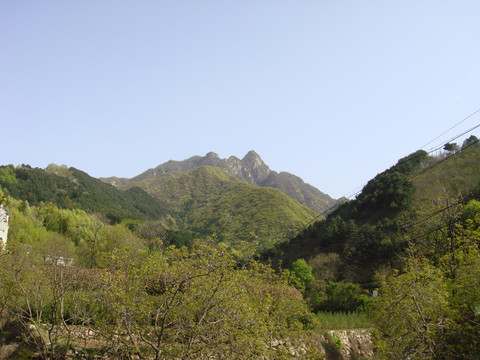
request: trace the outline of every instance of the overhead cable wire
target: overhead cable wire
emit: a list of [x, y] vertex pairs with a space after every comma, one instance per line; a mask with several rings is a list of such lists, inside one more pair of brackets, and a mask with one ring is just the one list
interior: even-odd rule
[[480, 108], [475, 111], [459, 122], [444, 132], [440, 135], [435, 138], [426, 144], [421, 147], [422, 148], [426, 147], [427, 146], [447, 133], [462, 123], [475, 115], [480, 112]]
[[429, 153], [437, 151], [443, 148], [443, 146], [457, 139], [462, 136], [463, 136], [477, 128], [480, 127], [480, 124], [477, 124], [477, 125], [467, 130], [456, 136], [441, 144], [436, 146], [437, 147], [432, 148], [428, 151]]
[[[454, 156], [460, 153], [464, 150], [474, 145], [480, 141], [478, 140], [465, 146], [457, 152], [451, 154], [445, 158], [427, 167], [421, 172], [412, 177], [415, 178], [449, 159]], [[427, 152], [430, 154], [437, 151], [444, 148], [443, 147], [447, 144], [459, 138], [480, 127], [480, 124], [479, 124], [457, 135], [446, 142]], [[327, 214], [333, 211], [339, 205], [334, 205], [323, 211], [316, 217], [309, 222], [302, 230], [306, 230], [310, 226], [319, 220], [320, 218], [324, 218]], [[355, 196], [355, 197], [363, 191], [363, 189], [366, 184], [365, 184], [358, 187], [341, 197], [341, 198], [345, 197], [349, 199]], [[471, 114], [460, 122], [455, 125], [438, 137], [423, 146], [424, 147], [437, 139], [441, 136], [476, 114], [480, 112], [480, 108], [478, 110]], [[416, 156], [399, 160], [396, 165], [399, 165], [416, 159], [423, 156], [423, 154], [418, 154]]]
[[[334, 205], [329, 207], [325, 210], [324, 210], [317, 216], [304, 226], [302, 230], [300, 231], [307, 229], [308, 227], [322, 218], [324, 218], [332, 211], [338, 207], [337, 203]], [[355, 197], [362, 192], [363, 188], [366, 184], [359, 186], [339, 198], [339, 200], [343, 198], [352, 199], [350, 198]]]
[[435, 217], [436, 216], [453, 207], [461, 204], [465, 201], [461, 200], [458, 200], [460, 201], [455, 202], [444, 207], [436, 210], [430, 213], [425, 215], [423, 218], [419, 219], [415, 219], [408, 221], [407, 221], [398, 225], [406, 230], [407, 229], [423, 223], [428, 220]]
[[427, 237], [426, 236], [438, 231], [446, 227], [446, 225], [444, 224], [440, 224], [440, 225], [425, 232], [419, 235], [416, 235], [412, 238], [407, 239], [414, 244], [417, 240]]
[[[427, 167], [420, 172], [413, 176], [413, 180], [414, 179], [435, 167], [440, 164], [459, 154], [464, 150], [478, 143], [480, 140], [471, 143], [465, 146], [457, 152], [451, 154], [445, 158]], [[325, 216], [336, 208], [336, 206], [332, 206], [325, 210], [307, 224], [306, 224], [302, 230], [306, 229], [311, 225], [316, 222], [321, 218], [325, 218]], [[361, 193], [363, 189], [363, 186], [362, 189], [356, 193], [349, 196], [351, 197], [355, 196]], [[410, 159], [406, 159], [403, 163], [413, 160], [419, 156], [415, 156], [415, 157]], [[450, 206], [444, 209], [445, 210], [452, 206]], [[400, 160], [397, 164], [401, 164]], [[479, 124], [475, 128], [480, 126]], [[458, 203], [451, 205], [457, 205]], [[342, 196], [345, 197], [347, 196]]]
[[[432, 218], [437, 215], [438, 215], [454, 206], [462, 203], [462, 200], [457, 202], [449, 205], [443, 208], [437, 210], [429, 214], [423, 218], [418, 221], [408, 225], [407, 227], [411, 227], [422, 223]], [[414, 234], [412, 237], [408, 238], [408, 241], [414, 243], [418, 240], [426, 237], [426, 236], [438, 231], [447, 226], [443, 223], [439, 225], [419, 234]], [[323, 245], [322, 249], [326, 252], [332, 251], [338, 248], [338, 244], [334, 243]], [[372, 257], [372, 253], [364, 253], [356, 256], [355, 260], [363, 260]], [[403, 226], [400, 223], [399, 226]]]
[[480, 141], [478, 140], [475, 141], [465, 146], [461, 149], [460, 150], [449, 155], [443, 159], [440, 160], [427, 167], [422, 171], [416, 174], [413, 178], [415, 178], [419, 176], [419, 175], [423, 175], [426, 172], [439, 165], [457, 155], [466, 149], [478, 143]]
[[[469, 129], [441, 144], [427, 151], [429, 154], [437, 151], [441, 149], [448, 143], [455, 140], [464, 135], [474, 130], [480, 126], [479, 124]], [[419, 149], [422, 149], [428, 145], [448, 132], [476, 114], [480, 112], [480, 108], [474, 112], [455, 125], [450, 128], [437, 137], [426, 144]], [[366, 184], [362, 184], [364, 185], [359, 186], [351, 191], [342, 196], [349, 199], [357, 195], [362, 192], [363, 188]], [[418, 155], [410, 158], [404, 159], [399, 160], [396, 165], [399, 165], [423, 156], [423, 153]], [[327, 213], [333, 208], [330, 208], [323, 212]]]

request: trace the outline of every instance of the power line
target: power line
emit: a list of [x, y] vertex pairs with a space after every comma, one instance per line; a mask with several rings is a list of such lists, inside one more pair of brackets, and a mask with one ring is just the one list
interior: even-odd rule
[[458, 202], [448, 205], [440, 209], [438, 209], [429, 214], [428, 214], [423, 218], [418, 220], [418, 219], [413, 220], [409, 222], [406, 222], [402, 224], [399, 224], [399, 226], [406, 229], [420, 224], [438, 215], [454, 206], [461, 204], [464, 201], [458, 201]]
[[423, 148], [430, 144], [439, 138], [465, 121], [472, 117], [476, 114], [480, 112], [480, 108], [478, 109], [469, 115], [458, 123], [453, 126], [426, 144], [421, 147], [422, 148]]
[[[422, 224], [428, 220], [433, 218], [455, 206], [462, 204], [464, 201], [460, 200], [437, 210], [425, 215], [422, 219], [416, 219], [402, 223], [397, 225], [405, 231], [409, 228]], [[421, 174], [425, 173], [426, 171], [430, 170], [439, 164], [457, 155], [466, 149], [478, 143], [479, 139], [473, 142], [462, 147], [460, 151], [453, 153], [446, 158], [441, 160], [426, 168]], [[440, 224], [439, 226], [435, 227], [424, 232], [420, 234], [416, 234], [408, 240], [412, 243], [433, 233], [445, 227], [445, 224]], [[327, 252], [332, 249], [336, 248], [339, 245], [330, 243], [322, 246], [322, 251]], [[360, 260], [367, 259], [373, 255], [370, 253], [364, 253], [360, 255], [356, 255], [356, 261]], [[473, 128], [461, 134], [456, 137], [457, 138], [467, 133], [480, 126], [479, 124]], [[314, 218], [303, 230], [306, 230], [315, 220]], [[414, 178], [419, 175], [418, 173]], [[329, 211], [328, 209], [324, 214]], [[316, 218], [318, 219], [321, 215]]]
[[449, 143], [457, 139], [462, 136], [463, 136], [477, 128], [480, 127], [480, 124], [477, 125], [467, 130], [443, 143], [441, 145], [437, 145], [437, 146], [433, 148], [428, 151], [429, 153], [437, 151], [441, 149], [444, 145]]
[[[480, 124], [479, 124], [469, 129], [441, 144], [427, 151], [428, 155], [444, 148], [443, 147], [447, 144], [455, 140], [480, 127]], [[351, 198], [359, 194], [362, 190], [365, 185], [365, 183], [346, 194], [341, 197]], [[400, 165], [416, 159], [423, 156], [423, 154], [418, 154], [418, 155], [404, 159], [399, 160], [396, 165]], [[480, 111], [479, 109], [468, 117], [463, 120], [459, 123], [442, 134], [444, 134], [467, 119], [471, 117]], [[430, 142], [431, 144], [435, 139]], [[424, 145], [422, 148], [426, 146]], [[327, 212], [331, 210], [329, 209]], [[471, 144], [467, 145], [470, 146]]]
[[[415, 178], [442, 163], [466, 149], [478, 143], [478, 140], [465, 146], [457, 152], [453, 153], [445, 158], [427, 167], [421, 172], [412, 177]], [[444, 148], [443, 147], [447, 144], [455, 140], [480, 127], [480, 124], [479, 124], [457, 135], [441, 145], [428, 151], [427, 153], [430, 154]], [[302, 231], [308, 229], [312, 224], [316, 223], [319, 219], [324, 217], [338, 207], [338, 205], [334, 205], [325, 210], [303, 227]], [[365, 184], [356, 188], [343, 196], [349, 199], [355, 196], [355, 197], [362, 192], [364, 187], [367, 184]], [[423, 146], [424, 147], [437, 139], [449, 131], [476, 114], [480, 112], [480, 108], [467, 117], [446, 131], [441, 135]], [[421, 153], [415, 156], [406, 158], [397, 162], [397, 166], [414, 160], [418, 158], [424, 156]]]
[[[423, 174], [428, 171], [444, 162], [457, 155], [466, 149], [472, 146], [477, 144], [480, 141], [478, 140], [475, 141], [465, 146], [457, 152], [455, 152], [446, 157], [445, 158], [434, 163], [428, 167], [427, 167], [422, 171], [416, 174], [413, 178], [415, 178]], [[479, 124], [477, 127], [480, 126]]]
[[[399, 227], [403, 227], [406, 232], [406, 227], [412, 227], [420, 224], [446, 211], [455, 206], [463, 203], [463, 201], [461, 200], [446, 206], [440, 209], [438, 209], [427, 215], [421, 219], [416, 221], [407, 222], [403, 224], [398, 224]], [[433, 233], [447, 226], [443, 223], [439, 225], [424, 232], [420, 234], [416, 234], [412, 237], [408, 239], [412, 243]], [[322, 247], [323, 252], [328, 252], [338, 247], [338, 244], [334, 244], [330, 243]], [[356, 261], [370, 258], [372, 255], [372, 253], [364, 253], [360, 255], [357, 254], [355, 258]]]

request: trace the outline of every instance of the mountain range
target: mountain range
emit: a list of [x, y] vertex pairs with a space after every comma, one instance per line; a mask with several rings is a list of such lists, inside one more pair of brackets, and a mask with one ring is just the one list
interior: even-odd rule
[[277, 243], [288, 240], [313, 220], [320, 217], [318, 213], [335, 205], [336, 201], [296, 176], [285, 172], [279, 173], [272, 171], [255, 151], [249, 151], [242, 160], [232, 156], [227, 159], [221, 159], [215, 152], [210, 152], [204, 156], [194, 156], [182, 161], [169, 161], [130, 179], [114, 177], [99, 179], [121, 190], [129, 191], [133, 188], [140, 188], [155, 198], [166, 203], [171, 211], [181, 218], [185, 228], [205, 236], [214, 235], [218, 241], [226, 242], [237, 247], [243, 242], [250, 243], [255, 242], [257, 250], [266, 249]]
[[33, 205], [52, 203], [61, 208], [71, 209], [76, 208], [90, 213], [103, 215], [113, 223], [125, 223], [154, 222], [156, 227], [160, 227], [173, 231], [186, 231], [195, 236], [210, 236], [235, 248], [244, 247], [259, 250], [267, 249], [280, 242], [286, 241], [310, 223], [319, 217], [318, 213], [293, 198], [301, 199], [305, 203], [315, 207], [319, 211], [336, 202], [331, 198], [292, 174], [273, 172], [253, 150], [241, 160], [237, 158], [221, 159], [213, 151], [204, 157], [195, 156], [183, 161], [170, 161], [130, 179], [115, 178], [97, 179], [78, 169], [52, 164], [45, 169], [33, 168], [27, 165], [17, 166], [0, 166], [0, 186], [9, 195]]
[[[480, 146], [477, 139], [472, 137], [460, 147], [435, 156], [419, 151], [400, 159], [398, 163], [370, 180], [356, 199], [341, 204], [325, 219], [313, 210], [287, 194], [293, 194], [305, 204], [320, 203], [321, 196], [311, 198], [313, 193], [323, 195], [323, 207], [338, 203], [293, 174], [273, 172], [253, 150], [242, 159], [232, 157], [222, 160], [213, 151], [203, 157], [195, 156], [183, 161], [169, 161], [130, 179], [120, 178], [96, 179], [77, 169], [52, 164], [45, 169], [10, 165], [0, 166], [0, 187], [4, 193], [31, 205], [53, 204], [62, 209], [79, 209], [91, 214], [101, 214], [112, 223], [130, 224], [131, 228], [146, 222], [152, 226], [174, 232], [188, 232], [188, 237], [213, 237], [235, 249], [248, 248], [262, 252], [266, 258], [289, 265], [298, 258], [312, 259], [317, 256], [329, 256], [334, 253], [341, 259], [342, 273], [367, 279], [378, 266], [393, 260], [405, 247], [405, 224], [418, 224], [410, 218], [418, 217], [431, 220], [431, 214], [438, 214], [433, 208], [445, 201], [456, 203], [459, 197], [466, 200], [480, 197]], [[174, 233], [177, 237], [185, 234]]]
[[148, 179], [154, 179], [164, 174], [186, 172], [201, 166], [209, 166], [219, 168], [223, 170], [228, 174], [239, 180], [255, 186], [276, 188], [297, 201], [318, 213], [324, 213], [344, 201], [344, 199], [336, 200], [309, 184], [304, 182], [300, 177], [287, 172], [278, 172], [271, 170], [254, 150], [251, 150], [241, 159], [231, 155], [228, 159], [222, 159], [215, 152], [210, 152], [203, 156], [194, 156], [182, 161], [177, 161], [171, 160], [146, 171], [130, 179], [113, 177], [100, 179], [119, 188], [125, 188]]

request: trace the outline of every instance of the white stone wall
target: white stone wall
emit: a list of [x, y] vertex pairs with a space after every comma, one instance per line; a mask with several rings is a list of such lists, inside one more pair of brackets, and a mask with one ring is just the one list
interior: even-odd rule
[[9, 217], [8, 212], [4, 209], [2, 204], [0, 204], [0, 251], [5, 251], [6, 247], [8, 231], [9, 223]]

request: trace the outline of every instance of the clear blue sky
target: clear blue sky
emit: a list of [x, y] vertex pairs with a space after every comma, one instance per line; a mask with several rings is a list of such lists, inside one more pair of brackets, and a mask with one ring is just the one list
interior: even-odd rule
[[[131, 177], [171, 159], [179, 160], [213, 151], [221, 157], [241, 156], [254, 149], [273, 170], [293, 173], [335, 198], [345, 195], [395, 163], [398, 159], [418, 149], [480, 108], [480, 1], [403, 0], [399, 1], [284, 1], [280, 0], [192, 1], [30, 1], [2, 0], [0, 4], [0, 103], [1, 141], [0, 164], [28, 164], [41, 168], [53, 163], [77, 167], [95, 177], [108, 176]], [[480, 112], [428, 146], [436, 145], [480, 123]]]

